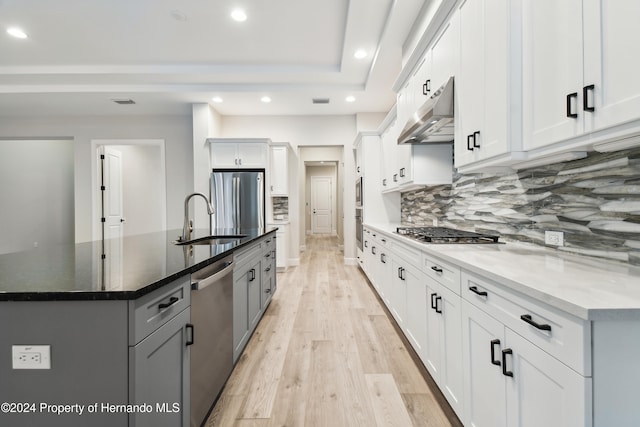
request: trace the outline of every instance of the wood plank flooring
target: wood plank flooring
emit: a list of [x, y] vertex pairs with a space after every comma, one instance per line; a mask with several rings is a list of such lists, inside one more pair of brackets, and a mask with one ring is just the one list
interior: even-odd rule
[[367, 280], [357, 266], [345, 266], [334, 236], [308, 236], [300, 265], [278, 275], [278, 289], [271, 303], [243, 353], [205, 426], [350, 426], [426, 426], [433, 427], [461, 425], [438, 391], [432, 392], [433, 383], [422, 366], [416, 364], [416, 356], [394, 326]]

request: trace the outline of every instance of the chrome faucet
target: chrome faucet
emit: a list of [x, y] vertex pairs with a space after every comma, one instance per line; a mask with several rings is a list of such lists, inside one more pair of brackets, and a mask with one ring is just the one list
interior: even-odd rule
[[199, 196], [203, 198], [206, 202], [207, 206], [207, 211], [209, 215], [214, 215], [214, 210], [208, 198], [202, 193], [197, 192], [189, 195], [185, 198], [184, 207], [184, 217], [183, 234], [179, 240], [182, 241], [187, 241], [191, 239], [192, 228], [193, 224], [189, 217], [189, 200], [195, 196]]

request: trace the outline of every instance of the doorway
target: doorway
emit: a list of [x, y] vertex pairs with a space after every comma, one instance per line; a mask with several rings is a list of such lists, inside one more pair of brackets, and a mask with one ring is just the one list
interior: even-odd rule
[[93, 240], [101, 240], [103, 235], [103, 223], [105, 226], [104, 237], [126, 236], [166, 230], [166, 177], [164, 140], [92, 140], [92, 150], [97, 160], [94, 164], [92, 195], [93, 205], [92, 228]]

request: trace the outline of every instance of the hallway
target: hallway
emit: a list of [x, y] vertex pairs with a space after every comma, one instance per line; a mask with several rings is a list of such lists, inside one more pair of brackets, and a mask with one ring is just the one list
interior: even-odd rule
[[[362, 272], [355, 266], [345, 266], [334, 236], [307, 236], [306, 251], [302, 254], [301, 265], [277, 274], [278, 290], [234, 370], [206, 426], [400, 426], [458, 426], [457, 418], [451, 424], [423, 376], [412, 357], [406, 343], [399, 336]], [[444, 407], [451, 418], [453, 411]]]

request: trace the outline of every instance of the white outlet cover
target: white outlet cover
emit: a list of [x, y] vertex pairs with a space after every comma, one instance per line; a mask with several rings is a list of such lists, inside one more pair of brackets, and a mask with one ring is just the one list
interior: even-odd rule
[[12, 345], [12, 369], [51, 369], [50, 352], [50, 345]]

